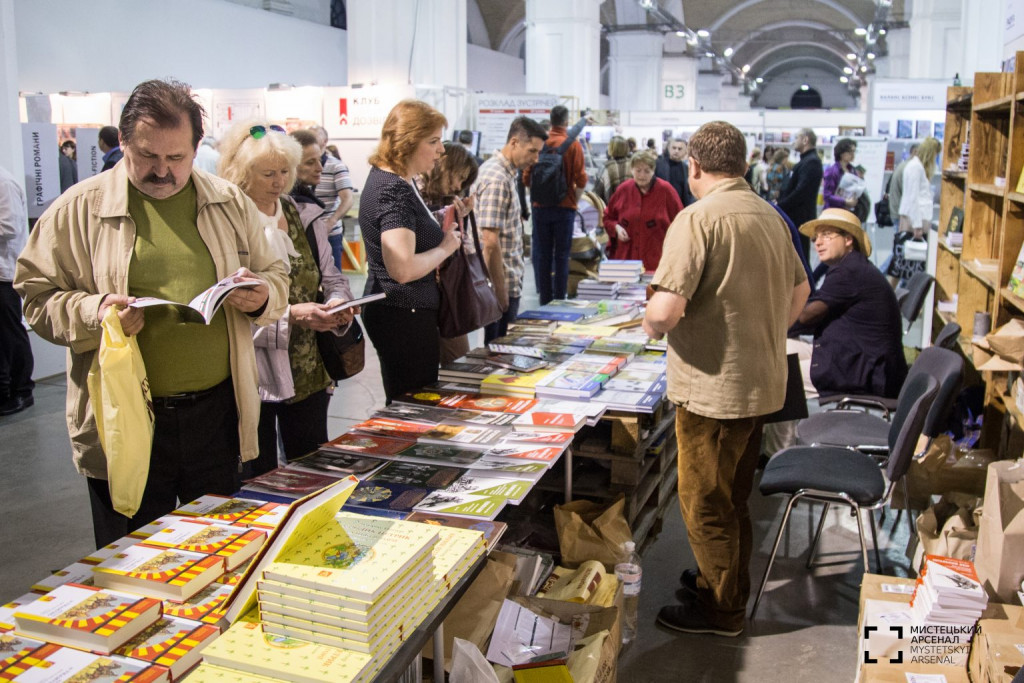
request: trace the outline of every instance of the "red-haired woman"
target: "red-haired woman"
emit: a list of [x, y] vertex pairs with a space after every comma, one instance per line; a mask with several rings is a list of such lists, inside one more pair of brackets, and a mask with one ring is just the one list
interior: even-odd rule
[[[444, 151], [442, 137], [447, 118], [426, 103], [412, 99], [399, 102], [386, 118], [378, 148], [369, 159], [371, 169], [362, 194], [359, 217], [367, 254], [368, 276], [364, 294], [384, 292], [387, 298], [365, 305], [362, 314], [367, 333], [378, 354], [387, 404], [403, 393], [437, 381], [439, 346], [438, 315], [440, 296], [434, 273], [435, 269], [459, 247], [461, 238], [457, 230], [443, 231], [439, 219], [426, 206], [413, 181], [416, 176], [432, 170]], [[472, 199], [452, 202], [462, 217], [472, 209]]]

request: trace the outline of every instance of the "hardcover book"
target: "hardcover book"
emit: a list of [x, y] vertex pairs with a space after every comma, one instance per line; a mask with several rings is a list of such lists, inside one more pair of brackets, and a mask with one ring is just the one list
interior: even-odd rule
[[361, 508], [380, 508], [405, 513], [409, 511], [435, 489], [415, 485], [384, 482], [364, 481], [359, 484], [346, 502], [344, 509]]
[[337, 477], [323, 475], [306, 472], [278, 468], [252, 479], [247, 480], [242, 487], [243, 492], [247, 490], [262, 492], [284, 497], [297, 499], [313, 494], [338, 481]]
[[264, 633], [259, 623], [241, 622], [232, 626], [204, 651], [204, 660], [210, 664], [259, 675], [281, 678], [298, 683], [321, 683], [325, 681], [351, 681], [364, 680], [372, 668], [373, 658], [368, 654], [321, 645], [286, 637]]
[[322, 445], [322, 449], [338, 450], [380, 457], [391, 457], [408, 447], [416, 439], [399, 439], [349, 432], [339, 436]]
[[210, 584], [225, 571], [225, 559], [218, 556], [137, 544], [128, 547], [94, 568], [94, 581], [97, 586], [114, 589], [131, 591], [179, 602], [186, 600]]
[[[507, 528], [506, 524], [498, 521], [476, 520], [442, 514], [417, 511], [408, 516], [407, 521], [449, 528], [465, 529], [480, 532], [483, 536], [487, 551], [493, 549]], [[433, 554], [438, 558], [438, 551]]]
[[481, 451], [467, 449], [463, 447], [427, 444], [413, 444], [401, 452], [400, 457], [424, 461], [453, 464], [459, 466], [467, 466], [477, 460], [483, 455]]
[[436, 528], [399, 521], [387, 520], [342, 512], [307, 541], [292, 548], [264, 570], [264, 578], [371, 601], [379, 597], [410, 567], [429, 553], [438, 540]]
[[257, 553], [266, 538], [266, 534], [263, 530], [241, 528], [181, 519], [148, 537], [146, 541], [146, 545], [218, 556], [224, 558], [226, 570], [232, 570], [244, 563]]
[[33, 602], [41, 596], [37, 593], [30, 592], [0, 606], [0, 632], [11, 630], [16, 627], [14, 616], [15, 612], [23, 606]]
[[351, 431], [359, 432], [379, 436], [385, 436], [410, 440], [414, 440], [421, 434], [430, 429], [432, 425], [425, 423], [387, 418], [372, 418], [353, 426]]
[[366, 480], [367, 482], [407, 484], [414, 486], [422, 486], [434, 489], [446, 487], [456, 480], [467, 471], [463, 468], [449, 467], [433, 464], [422, 464], [396, 461], [388, 464]]
[[482, 519], [493, 520], [508, 502], [506, 498], [495, 496], [479, 496], [471, 494], [450, 492], [441, 490], [433, 493], [416, 506], [415, 511], [441, 513]]
[[168, 668], [173, 679], [180, 677], [200, 660], [202, 650], [212, 642], [220, 633], [219, 628], [211, 625], [165, 616], [135, 636], [121, 647], [116, 650], [116, 654]]
[[232, 592], [232, 586], [216, 583], [212, 583], [185, 601], [178, 603], [168, 601], [164, 603], [164, 615], [174, 617], [211, 624], [217, 624], [223, 617], [227, 601]]
[[47, 643], [4, 666], [2, 672], [2, 680], [20, 683], [61, 683], [66, 681], [108, 683], [153, 683], [170, 681], [170, 672], [166, 668], [114, 655], [99, 655], [53, 644]]
[[481, 450], [485, 450], [495, 445], [505, 432], [503, 430], [479, 426], [453, 424], [446, 422], [442, 422], [420, 436], [418, 442], [422, 444], [429, 444], [444, 445]]
[[94, 565], [78, 562], [54, 573], [31, 586], [32, 591], [40, 593], [46, 593], [64, 584], [71, 583], [88, 586], [93, 586], [93, 571]]
[[161, 600], [73, 584], [65, 584], [40, 597], [36, 601], [19, 607], [14, 614], [18, 632], [61, 645], [108, 654], [161, 617]]
[[351, 453], [322, 449], [287, 464], [286, 469], [338, 477], [354, 475], [360, 478], [364, 478], [385, 464], [386, 460], [363, 456]]
[[261, 510], [268, 512], [277, 507], [277, 503], [268, 503], [254, 499], [237, 498], [219, 495], [209, 494], [196, 499], [179, 507], [173, 514], [199, 518], [203, 521], [231, 524], [239, 523], [243, 518], [251, 517]]

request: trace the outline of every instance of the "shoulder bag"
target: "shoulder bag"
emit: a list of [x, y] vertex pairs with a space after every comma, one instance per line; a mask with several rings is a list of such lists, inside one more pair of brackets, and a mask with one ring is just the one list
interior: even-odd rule
[[441, 335], [447, 338], [456, 337], [497, 321], [503, 313], [485, 265], [474, 212], [468, 215], [476, 253], [468, 254], [464, 244], [439, 268], [438, 283], [440, 294], [439, 327]]
[[[339, 336], [331, 331], [316, 331], [317, 347], [326, 370], [332, 380], [337, 381], [347, 379], [357, 374], [363, 369], [365, 362], [365, 338], [361, 327], [357, 319], [353, 318], [347, 331]], [[306, 229], [306, 236], [312, 250], [313, 260], [316, 265], [322, 281], [322, 271], [319, 261], [319, 250], [313, 222]], [[324, 295], [321, 283], [316, 298], [318, 303], [324, 303]]]

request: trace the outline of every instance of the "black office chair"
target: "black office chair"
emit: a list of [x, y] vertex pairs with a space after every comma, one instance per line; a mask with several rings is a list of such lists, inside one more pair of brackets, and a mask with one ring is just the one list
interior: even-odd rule
[[[879, 509], [889, 502], [895, 486], [907, 472], [930, 408], [938, 392], [938, 383], [932, 376], [922, 372], [905, 381], [889, 431], [889, 456], [884, 475], [872, 456], [845, 448], [829, 447], [796, 447], [782, 450], [765, 467], [759, 487], [762, 495], [785, 494], [790, 496], [751, 614], [753, 619], [763, 595], [779, 546], [791, 513], [797, 502], [805, 499], [826, 504], [808, 555], [807, 567], [812, 567], [814, 554], [824, 526], [825, 516], [832, 503], [847, 505], [856, 517], [865, 572], [870, 570], [861, 512]], [[869, 521], [878, 568], [881, 573], [881, 562], [874, 519], [869, 513]]]
[[954, 322], [950, 322], [943, 327], [935, 338], [933, 345], [938, 347], [952, 350], [956, 348], [962, 330], [960, 325]]
[[904, 329], [905, 335], [919, 316], [923, 308], [925, 300], [934, 281], [934, 277], [923, 271], [914, 274], [908, 282], [905, 296], [901, 298], [899, 303], [902, 316], [906, 322]]

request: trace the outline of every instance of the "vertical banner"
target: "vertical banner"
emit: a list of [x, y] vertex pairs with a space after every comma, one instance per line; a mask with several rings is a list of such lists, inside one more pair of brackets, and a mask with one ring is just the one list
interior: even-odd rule
[[59, 171], [59, 150], [57, 142], [57, 124], [33, 122], [22, 124], [22, 139], [25, 173], [25, 186], [29, 218], [38, 218], [60, 194]]
[[246, 89], [242, 90], [213, 90], [212, 100], [211, 127], [210, 134], [219, 139], [238, 121], [251, 120], [265, 120], [264, 89]]
[[75, 131], [75, 139], [77, 151], [77, 160], [78, 176], [80, 181], [98, 174], [103, 167], [102, 152], [98, 146], [98, 138], [99, 128], [89, 127], [77, 127]]

